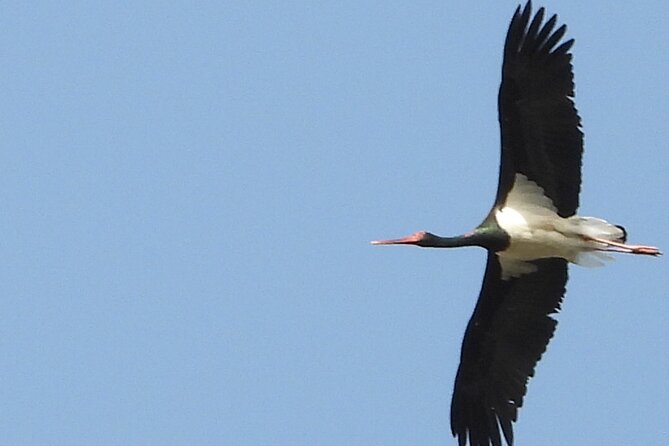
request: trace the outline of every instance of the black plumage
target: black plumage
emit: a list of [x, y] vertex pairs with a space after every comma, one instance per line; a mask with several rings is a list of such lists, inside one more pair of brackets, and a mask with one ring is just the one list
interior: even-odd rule
[[499, 184], [496, 203], [503, 203], [513, 183], [515, 173], [522, 173], [542, 187], [545, 193], [554, 202], [560, 216], [565, 217], [573, 215], [578, 207], [581, 178], [581, 162], [583, 150], [583, 134], [580, 129], [580, 119], [573, 103], [574, 89], [570, 50], [574, 39], [559, 43], [567, 30], [565, 24], [554, 30], [558, 18], [555, 14], [542, 26], [544, 8], [539, 9], [530, 24], [531, 1], [521, 10], [517, 9], [509, 27], [505, 44], [501, 86], [499, 91], [498, 104], [501, 135], [501, 158]]
[[[564, 294], [567, 280], [567, 261], [555, 258], [533, 260], [538, 269], [533, 273], [509, 280], [502, 280], [498, 257], [492, 250], [488, 255], [486, 270], [479, 299], [465, 334], [451, 408], [451, 427], [461, 446], [468, 441], [475, 446], [501, 445], [500, 431], [510, 445], [513, 441], [512, 425], [523, 402], [528, 380], [554, 332], [557, 322], [549, 315], [558, 311]], [[498, 103], [501, 134], [501, 157], [499, 183], [495, 208], [502, 206], [513, 184], [516, 173], [522, 173], [543, 188], [545, 195], [552, 199], [561, 217], [573, 216], [579, 204], [583, 135], [580, 129], [580, 119], [573, 103], [574, 89], [570, 49], [574, 41], [560, 42], [566, 31], [565, 24], [556, 29], [557, 18], [555, 14], [543, 24], [544, 8], [539, 9], [531, 21], [531, 1], [522, 10], [518, 7], [509, 27], [504, 47], [504, 57]]]

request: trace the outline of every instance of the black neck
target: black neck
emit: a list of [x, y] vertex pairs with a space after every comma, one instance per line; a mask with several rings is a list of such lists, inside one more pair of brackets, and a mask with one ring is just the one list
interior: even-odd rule
[[418, 245], [422, 247], [439, 248], [447, 248], [473, 246], [479, 246], [494, 251], [500, 251], [506, 249], [509, 243], [508, 235], [502, 231], [496, 231], [495, 228], [479, 228], [474, 231], [459, 236], [451, 237], [442, 237], [432, 234], [428, 234]]
[[421, 247], [438, 248], [447, 248], [473, 246], [483, 246], [478, 236], [479, 235], [474, 232], [452, 237], [443, 237], [432, 234], [430, 234], [423, 239], [419, 244]]

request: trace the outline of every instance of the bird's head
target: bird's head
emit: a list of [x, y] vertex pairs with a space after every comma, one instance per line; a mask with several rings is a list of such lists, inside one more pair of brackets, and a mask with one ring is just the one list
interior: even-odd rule
[[433, 234], [425, 231], [420, 231], [410, 235], [402, 238], [396, 239], [382, 240], [372, 241], [371, 244], [376, 245], [405, 245], [428, 246], [433, 246], [434, 242], [437, 237]]

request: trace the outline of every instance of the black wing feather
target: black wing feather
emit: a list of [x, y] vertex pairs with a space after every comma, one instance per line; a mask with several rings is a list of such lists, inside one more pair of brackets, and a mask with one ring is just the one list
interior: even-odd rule
[[550, 315], [559, 311], [567, 280], [567, 261], [556, 258], [534, 260], [537, 271], [515, 279], [501, 280], [501, 269], [496, 253], [489, 252], [485, 277], [477, 306], [467, 327], [462, 347], [461, 362], [457, 373], [451, 410], [451, 426], [453, 435], [458, 437], [460, 446], [466, 445], [468, 439], [471, 446], [501, 446], [500, 429], [508, 445], [513, 443], [512, 423], [516, 421], [518, 409], [522, 406], [528, 380], [534, 373], [534, 369], [554, 332], [557, 323]]
[[521, 11], [517, 9], [509, 27], [504, 49], [504, 60], [498, 102], [501, 133], [501, 158], [500, 173], [496, 204], [502, 204], [514, 183], [515, 173], [521, 173], [541, 186], [557, 207], [559, 215], [564, 217], [573, 215], [578, 207], [581, 178], [581, 163], [583, 148], [583, 135], [580, 129], [580, 119], [573, 103], [574, 89], [570, 49], [573, 43], [573, 38], [556, 47], [566, 32], [564, 25], [553, 31], [557, 20], [555, 14], [542, 26], [544, 8], [540, 9], [530, 23], [531, 2]]
[[[523, 402], [528, 380], [554, 332], [557, 323], [550, 315], [559, 311], [567, 280], [567, 261], [555, 258], [534, 260], [538, 271], [508, 280], [501, 280], [501, 268], [496, 254], [490, 250], [480, 296], [463, 341], [460, 366], [457, 373], [451, 410], [451, 429], [460, 446], [502, 446], [502, 435], [508, 444], [513, 444], [513, 423]], [[496, 204], [501, 205], [512, 187], [516, 173], [521, 173], [541, 186], [557, 207], [559, 215], [566, 217], [574, 214], [579, 203], [583, 141], [579, 117], [573, 103], [574, 89], [570, 50], [573, 40], [560, 43], [566, 31], [564, 24], [555, 30], [557, 19], [555, 15], [542, 25], [544, 10], [540, 9], [531, 21], [531, 2], [522, 9], [518, 7], [511, 22], [505, 43], [502, 79], [499, 96], [499, 107], [502, 149], [499, 183]]]

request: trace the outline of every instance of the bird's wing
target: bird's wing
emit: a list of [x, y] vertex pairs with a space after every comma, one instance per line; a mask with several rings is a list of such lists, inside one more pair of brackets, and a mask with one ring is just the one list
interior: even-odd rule
[[455, 382], [451, 411], [451, 427], [453, 435], [458, 437], [460, 446], [465, 446], [468, 437], [471, 446], [501, 446], [500, 428], [509, 446], [513, 441], [512, 422], [516, 421], [518, 408], [522, 406], [528, 380], [554, 332], [557, 323], [550, 315], [559, 311], [567, 280], [567, 263], [564, 259], [550, 258], [532, 261], [538, 267], [535, 272], [510, 280], [501, 280], [501, 268], [496, 254], [490, 251], [480, 296], [474, 312], [468, 324], [462, 346], [461, 359]]
[[573, 215], [578, 207], [581, 178], [581, 162], [583, 147], [583, 135], [580, 129], [580, 119], [573, 103], [574, 88], [570, 49], [573, 43], [573, 39], [560, 43], [566, 31], [565, 24], [554, 30], [557, 20], [555, 14], [542, 25], [544, 9], [540, 9], [530, 22], [531, 1], [521, 10], [517, 9], [510, 24], [505, 43], [501, 85], [498, 99], [499, 117], [501, 133], [501, 165], [496, 204], [502, 204], [512, 187], [516, 173], [521, 173], [541, 186], [558, 209], [558, 214], [564, 217]]

